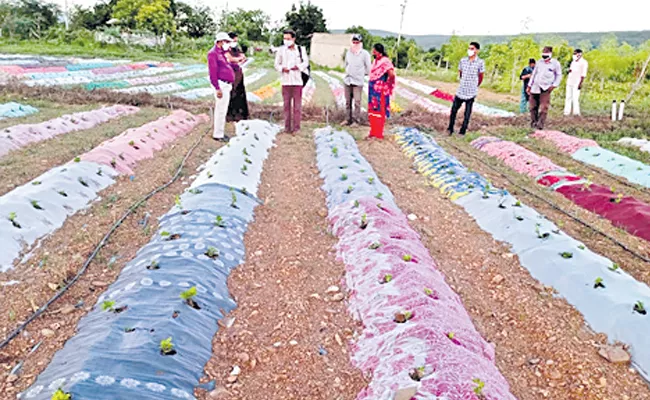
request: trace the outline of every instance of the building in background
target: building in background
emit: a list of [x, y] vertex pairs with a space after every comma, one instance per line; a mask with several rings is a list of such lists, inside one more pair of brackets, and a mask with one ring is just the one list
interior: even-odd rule
[[313, 64], [324, 66], [331, 68], [340, 67], [344, 67], [344, 59], [346, 50], [350, 47], [351, 43], [352, 34], [338, 34], [314, 33], [312, 37], [311, 46], [311, 53], [310, 57]]

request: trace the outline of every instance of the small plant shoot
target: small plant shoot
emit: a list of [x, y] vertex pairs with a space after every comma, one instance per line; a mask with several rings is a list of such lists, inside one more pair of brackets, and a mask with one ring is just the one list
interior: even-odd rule
[[20, 229], [21, 227], [21, 226], [17, 221], [17, 216], [16, 212], [10, 212], [8, 218], [8, 219], [13, 225], [15, 227]]
[[160, 351], [162, 355], [172, 355], [176, 354], [176, 351], [174, 350], [174, 346], [172, 342], [172, 338], [168, 337], [167, 339], [161, 340], [160, 345]]
[[603, 280], [603, 278], [599, 277], [595, 279], [594, 287], [595, 289], [602, 288], [604, 289], [605, 287]]
[[340, 180], [343, 181], [347, 181], [348, 179], [348, 178], [347, 174], [342, 174]]
[[393, 278], [392, 274], [385, 274], [383, 278], [382, 283], [387, 283], [391, 282]]
[[485, 384], [481, 379], [477, 378], [476, 378], [472, 380], [472, 382], [477, 385], [473, 388], [474, 393], [480, 398], [484, 397], [483, 391], [485, 386]]
[[79, 158], [78, 156], [74, 158], [74, 162], [77, 163], [79, 163], [81, 161], [80, 156]]
[[647, 313], [647, 312], [642, 301], [637, 301], [637, 302], [635, 305], [633, 310], [638, 313], [642, 315], [646, 315]]
[[221, 215], [217, 215], [214, 222], [214, 225], [221, 228], [225, 228], [226, 226], [225, 222], [222, 216]]
[[108, 311], [112, 312], [116, 309], [114, 307], [115, 305], [115, 301], [113, 301], [107, 300], [102, 303], [102, 311]]
[[368, 225], [367, 217], [368, 216], [364, 213], [361, 218], [361, 220], [360, 225], [359, 225], [361, 229], [366, 229]]
[[219, 257], [219, 250], [216, 248], [215, 247], [209, 246], [205, 253], [204, 254], [208, 257], [212, 259], [215, 259]]
[[564, 252], [560, 253], [561, 257], [565, 259], [569, 259], [573, 258], [573, 253], [571, 252]]
[[352, 186], [348, 186], [348, 188], [346, 190], [346, 194], [350, 194], [354, 189], [354, 187]]
[[613, 272], [620, 273], [619, 271], [620, 269], [620, 265], [616, 263], [613, 263], [608, 269]]
[[377, 242], [372, 243], [369, 247], [369, 249], [374, 250], [379, 249], [381, 247], [381, 243]]
[[51, 400], [72, 400], [72, 396], [69, 392], [65, 392], [60, 388], [55, 392], [54, 392], [51, 398]]
[[395, 313], [394, 320], [397, 323], [404, 323], [413, 318], [413, 313], [410, 311], [405, 311], [401, 312]]
[[249, 157], [247, 156], [251, 156], [250, 155], [245, 147], [242, 151], [242, 153], [243, 155]]
[[405, 256], [404, 254], [402, 258], [403, 260], [403, 261], [407, 262], [411, 262], [413, 259], [411, 255], [407, 254]]

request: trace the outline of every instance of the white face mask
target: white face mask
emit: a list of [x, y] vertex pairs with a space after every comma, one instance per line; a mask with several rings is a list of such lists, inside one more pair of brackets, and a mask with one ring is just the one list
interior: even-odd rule
[[578, 55], [573, 55], [573, 61], [577, 61], [576, 62], [580, 59], [580, 56]]
[[288, 47], [292, 46], [294, 42], [292, 41], [294, 40], [284, 40], [284, 45]]
[[221, 45], [221, 46], [224, 51], [228, 51], [230, 48], [230, 43], [228, 42], [226, 42]]
[[230, 42], [229, 48], [230, 47], [231, 49], [235, 49], [237, 47], [238, 43], [236, 42]]
[[552, 55], [551, 53], [542, 53], [542, 58], [546, 60], [546, 59], [550, 59]]
[[474, 50], [468, 49], [467, 53], [469, 57], [471, 57], [475, 55], [476, 53], [476, 51]]

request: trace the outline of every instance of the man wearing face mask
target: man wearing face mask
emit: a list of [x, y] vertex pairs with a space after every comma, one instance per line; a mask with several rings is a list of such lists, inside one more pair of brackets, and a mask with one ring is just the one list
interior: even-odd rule
[[370, 73], [371, 65], [370, 54], [363, 47], [361, 34], [355, 34], [352, 38], [352, 47], [347, 51], [345, 59], [345, 66], [346, 74], [344, 79], [346, 103], [346, 116], [347, 120], [345, 124], [350, 125], [360, 122], [361, 99], [366, 76]]
[[562, 71], [560, 63], [555, 59], [552, 58], [553, 47], [547, 46], [543, 48], [542, 59], [538, 61], [528, 84], [527, 92], [530, 96], [531, 127], [542, 130], [544, 127], [550, 103], [551, 92], [560, 85], [562, 78]]
[[284, 33], [284, 45], [278, 49], [275, 60], [275, 67], [277, 71], [281, 73], [282, 92], [284, 105], [285, 128], [285, 132], [290, 133], [294, 133], [300, 130], [301, 126], [302, 94], [303, 87], [305, 83], [303, 79], [303, 73], [308, 73], [309, 62], [306, 51], [304, 47], [295, 45], [296, 33], [292, 30], [286, 30]]
[[235, 76], [232, 66], [228, 61], [225, 54], [230, 50], [230, 45], [231, 39], [228, 34], [223, 31], [217, 34], [214, 48], [209, 51], [207, 56], [209, 71], [209, 76], [211, 83], [215, 90], [215, 102], [213, 139], [220, 141], [229, 141], [225, 136], [225, 126], [231, 91]]
[[448, 129], [449, 136], [453, 134], [457, 113], [464, 102], [465, 108], [464, 119], [459, 134], [464, 135], [468, 129], [474, 101], [478, 93], [478, 89], [483, 80], [485, 67], [484, 61], [477, 56], [480, 50], [480, 44], [476, 42], [471, 42], [468, 49], [468, 57], [463, 58], [460, 62], [459, 66], [460, 84], [453, 102]]
[[583, 53], [581, 49], [576, 49], [574, 52], [572, 61], [567, 79], [564, 115], [569, 116], [573, 111], [573, 115], [580, 115], [580, 106], [579, 102], [580, 94], [584, 80], [587, 74], [588, 66], [587, 62], [583, 57]]

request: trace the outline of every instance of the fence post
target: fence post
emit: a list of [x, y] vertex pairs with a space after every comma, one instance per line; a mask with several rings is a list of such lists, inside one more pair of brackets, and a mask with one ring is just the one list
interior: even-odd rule
[[611, 115], [612, 121], [616, 121], [617, 117], [617, 104], [616, 100], [613, 100], [612, 107], [612, 113]]

